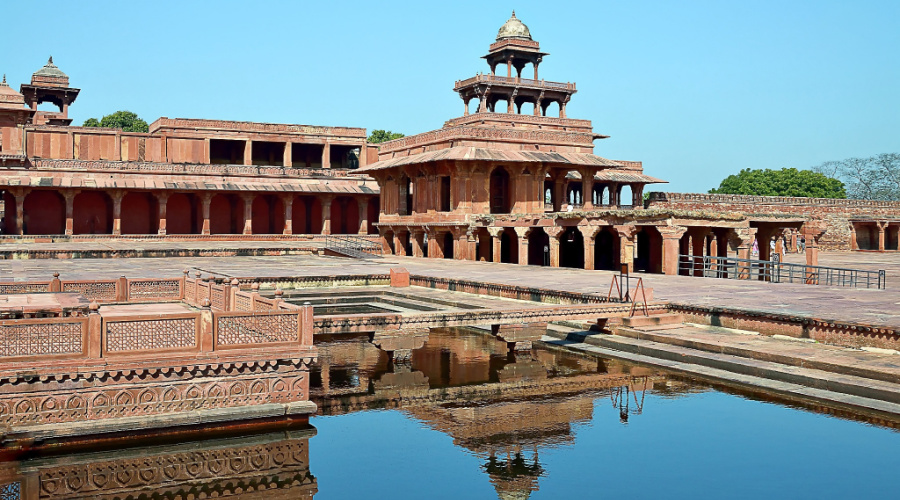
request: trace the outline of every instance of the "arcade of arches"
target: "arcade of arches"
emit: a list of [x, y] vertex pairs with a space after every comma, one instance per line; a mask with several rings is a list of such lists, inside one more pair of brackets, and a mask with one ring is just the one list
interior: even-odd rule
[[375, 224], [379, 217], [378, 196], [342, 195], [323, 193], [309, 194], [226, 192], [216, 191], [186, 192], [106, 190], [76, 190], [30, 189], [20, 188], [3, 192], [4, 209], [4, 234], [33, 235], [172, 235], [186, 234], [205, 235], [228, 234], [263, 235], [322, 234], [376, 234]]

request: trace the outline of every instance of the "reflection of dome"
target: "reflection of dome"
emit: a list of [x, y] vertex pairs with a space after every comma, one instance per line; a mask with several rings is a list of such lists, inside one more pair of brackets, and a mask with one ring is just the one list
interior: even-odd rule
[[497, 36], [497, 41], [508, 39], [515, 39], [532, 40], [529, 29], [526, 25], [516, 18], [514, 10], [511, 17], [500, 29]]
[[68, 76], [57, 67], [53, 62], [52, 55], [49, 59], [47, 64], [32, 75], [53, 77], [62, 78], [68, 78]]

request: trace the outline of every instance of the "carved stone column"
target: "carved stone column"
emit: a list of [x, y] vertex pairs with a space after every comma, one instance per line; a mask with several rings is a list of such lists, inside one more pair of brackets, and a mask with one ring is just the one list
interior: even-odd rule
[[632, 273], [634, 269], [634, 239], [638, 229], [636, 226], [630, 225], [617, 225], [613, 227], [619, 235], [619, 263], [627, 265], [628, 272]]
[[243, 157], [243, 165], [252, 165], [252, 141], [248, 139], [245, 143], [245, 147]]
[[323, 147], [322, 157], [321, 158], [321, 162], [322, 168], [331, 168], [331, 161], [330, 156], [331, 158], [330, 147], [331, 147], [330, 143], [326, 142]]
[[16, 224], [15, 233], [23, 236], [25, 227], [24, 218], [25, 217], [24, 208], [25, 199], [30, 190], [25, 188], [18, 188], [11, 191], [15, 198], [16, 208]]
[[560, 263], [560, 238], [566, 228], [560, 227], [552, 227], [545, 230], [549, 236], [550, 256], [550, 267], [559, 267]]
[[578, 228], [581, 232], [583, 237], [584, 247], [584, 268], [587, 270], [595, 270], [595, 265], [594, 259], [595, 251], [596, 236], [599, 232], [600, 228], [595, 226], [581, 226]]
[[360, 235], [364, 235], [368, 234], [368, 199], [364, 198], [357, 198], [358, 207], [358, 211], [359, 215], [358, 218], [359, 223], [358, 234]]
[[252, 226], [252, 207], [254, 196], [249, 194], [241, 196], [244, 203], [243, 226], [242, 233], [246, 235], [253, 235]]
[[662, 265], [663, 273], [667, 275], [678, 275], [678, 266], [679, 244], [681, 238], [687, 230], [687, 227], [675, 226], [661, 226], [657, 228], [662, 237], [663, 243], [663, 250], [662, 254], [663, 260]]
[[203, 219], [201, 233], [203, 235], [210, 235], [210, 203], [214, 193], [206, 192], [201, 195], [201, 214]]
[[812, 220], [804, 223], [801, 229], [806, 240], [806, 263], [810, 266], [818, 266], [818, 243], [821, 236], [825, 234], [827, 227], [826, 223], [821, 220]]
[[410, 235], [412, 242], [413, 256], [420, 258], [424, 256], [424, 241], [425, 231], [418, 229], [420, 230], [411, 230]]
[[170, 194], [166, 192], [155, 193], [158, 205], [158, 229], [157, 234], [163, 236], [167, 235], [167, 201]]
[[396, 230], [392, 233], [394, 234], [393, 241], [394, 250], [394, 254], [398, 256], [406, 256], [406, 249], [401, 237], [399, 230]]
[[503, 227], [491, 227], [487, 228], [490, 235], [491, 236], [492, 248], [491, 260], [497, 263], [501, 262], [502, 250], [502, 240], [501, 240], [504, 229]]
[[322, 227], [321, 234], [326, 235], [331, 235], [331, 206], [333, 199], [333, 195], [325, 195], [321, 197], [322, 216]]
[[582, 178], [583, 200], [583, 210], [594, 210], [593, 199], [594, 175], [593, 169], [585, 169], [581, 171]]
[[518, 252], [518, 260], [520, 265], [528, 265], [529, 242], [527, 237], [532, 228], [526, 227], [515, 227], [514, 229], [516, 233], [519, 247]]
[[[282, 200], [284, 211], [284, 220], [283, 235], [293, 235], [293, 209], [294, 195], [283, 196]], [[287, 150], [290, 146], [289, 144], [285, 146]]]
[[80, 192], [77, 190], [65, 190], [63, 194], [65, 201], [65, 235], [72, 235], [74, 231], [74, 198]]
[[122, 200], [125, 194], [123, 190], [115, 190], [109, 193], [113, 203], [113, 222], [112, 235], [121, 235], [121, 210]]
[[886, 228], [889, 222], [885, 221], [875, 221], [878, 229], [878, 250], [883, 253], [886, 249], [885, 238]]

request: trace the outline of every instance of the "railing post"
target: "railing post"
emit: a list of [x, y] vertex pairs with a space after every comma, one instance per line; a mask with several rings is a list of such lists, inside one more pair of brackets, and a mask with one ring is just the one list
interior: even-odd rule
[[313, 346], [314, 320], [313, 308], [309, 302], [304, 302], [299, 313], [298, 321], [299, 335], [300, 346]]
[[128, 302], [129, 299], [128, 294], [128, 284], [127, 279], [124, 275], [119, 277], [116, 283], [115, 287], [116, 293], [115, 302]]
[[232, 278], [230, 289], [228, 291], [227, 310], [232, 311], [236, 310], [236, 294], [240, 289], [240, 281], [236, 278]]
[[53, 273], [53, 278], [50, 282], [49, 287], [49, 292], [61, 292], [61, 283], [59, 279], [59, 272]]
[[87, 356], [90, 358], [101, 358], [102, 354], [103, 332], [102, 318], [99, 312], [99, 305], [96, 301], [92, 301], [89, 306], [89, 314], [87, 324]]
[[250, 303], [250, 310], [255, 312], [256, 308], [256, 301], [259, 296], [260, 298], [259, 289], [259, 283], [254, 282], [251, 286], [252, 291], [250, 295], [251, 296]]
[[186, 284], [189, 273], [189, 269], [183, 270], [183, 275], [180, 279], [180, 294], [179, 299], [183, 301], [185, 299], [186, 289]]
[[201, 310], [199, 320], [199, 348], [201, 352], [211, 352], [215, 350], [215, 316], [211, 308], [211, 303], [209, 299], [204, 299]]

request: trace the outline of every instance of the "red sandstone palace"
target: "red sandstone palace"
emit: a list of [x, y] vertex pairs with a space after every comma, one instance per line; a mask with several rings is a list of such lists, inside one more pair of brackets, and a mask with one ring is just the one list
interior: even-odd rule
[[[455, 82], [454, 89], [464, 102], [464, 116], [448, 120], [441, 129], [375, 145], [366, 143], [366, 130], [358, 128], [159, 118], [146, 134], [73, 126], [67, 110], [81, 92], [51, 60], [16, 91], [4, 81], [0, 86], [0, 190], [3, 194], [3, 239], [9, 242], [51, 238], [142, 237], [171, 238], [293, 238], [303, 235], [350, 234], [380, 236], [384, 250], [393, 254], [616, 270], [621, 263], [646, 272], [676, 273], [677, 254], [747, 256], [752, 240], [805, 233], [813, 256], [818, 242], [831, 249], [897, 250], [900, 204], [853, 200], [821, 200], [656, 193], [644, 202], [646, 185], [665, 182], [643, 174], [641, 162], [606, 159], [594, 154], [595, 141], [608, 137], [594, 132], [590, 121], [566, 116], [577, 85], [540, 79], [538, 68], [546, 54], [514, 13], [501, 29], [484, 57], [491, 72]], [[58, 106], [58, 113], [37, 110], [45, 101]], [[767, 258], [768, 245], [760, 245], [761, 258]]]

